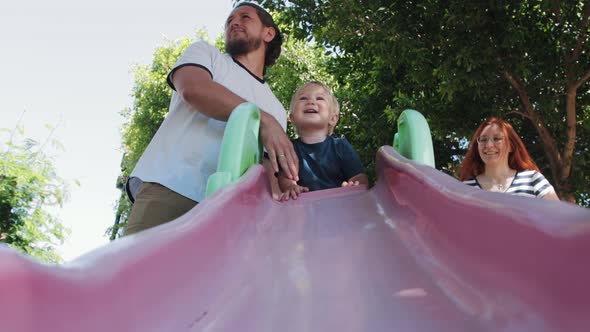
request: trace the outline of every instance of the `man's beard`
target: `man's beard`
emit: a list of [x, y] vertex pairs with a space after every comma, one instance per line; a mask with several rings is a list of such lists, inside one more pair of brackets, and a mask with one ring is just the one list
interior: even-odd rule
[[238, 39], [236, 40], [230, 40], [226, 41], [226, 52], [233, 57], [235, 57], [247, 54], [261, 46], [261, 40], [259, 39], [254, 40], [250, 39], [245, 40], [243, 39]]

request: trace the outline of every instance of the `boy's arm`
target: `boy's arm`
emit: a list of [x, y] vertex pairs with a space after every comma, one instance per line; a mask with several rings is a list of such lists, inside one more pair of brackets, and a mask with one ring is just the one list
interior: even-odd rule
[[364, 172], [364, 168], [358, 155], [353, 147], [350, 143], [345, 137], [338, 141], [341, 150], [341, 154], [345, 158], [341, 161], [342, 165], [345, 169], [345, 174], [357, 174], [350, 177], [347, 181], [343, 181], [341, 185], [342, 187], [363, 185], [367, 187], [369, 186], [369, 182], [368, 177]]
[[352, 177], [347, 181], [344, 181], [341, 186], [343, 187], [350, 186], [354, 186], [363, 185], [368, 187], [369, 184], [368, 177], [365, 173], [360, 173]]

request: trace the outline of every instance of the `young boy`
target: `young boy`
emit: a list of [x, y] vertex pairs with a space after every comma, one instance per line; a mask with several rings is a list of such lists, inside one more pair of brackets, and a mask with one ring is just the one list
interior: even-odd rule
[[339, 108], [338, 101], [327, 86], [321, 82], [312, 81], [301, 86], [293, 96], [290, 104], [289, 119], [294, 126], [299, 138], [292, 140], [295, 151], [299, 159], [299, 181], [297, 182], [286, 177], [281, 171], [278, 175], [278, 181], [270, 175], [273, 198], [280, 201], [285, 201], [291, 198], [295, 199], [303, 192], [340, 187], [361, 185], [368, 185], [368, 178], [359, 157], [350, 143], [344, 138], [338, 138], [331, 136], [339, 118]]

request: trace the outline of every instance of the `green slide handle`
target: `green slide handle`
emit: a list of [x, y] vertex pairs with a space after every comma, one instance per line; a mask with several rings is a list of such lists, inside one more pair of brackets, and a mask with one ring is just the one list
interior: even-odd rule
[[394, 135], [393, 148], [403, 156], [407, 158], [428, 166], [435, 167], [434, 153], [431, 133], [427, 122], [423, 115], [416, 110], [406, 109], [400, 116], [397, 121], [398, 127], [398, 132]]
[[245, 102], [237, 106], [232, 112], [227, 122], [222, 141], [218, 162], [217, 172], [211, 175], [208, 179], [206, 192], [206, 196], [210, 196], [219, 189], [238, 180], [252, 165], [261, 163], [262, 151], [262, 146], [259, 139], [260, 117], [260, 112], [257, 106], [249, 102]]

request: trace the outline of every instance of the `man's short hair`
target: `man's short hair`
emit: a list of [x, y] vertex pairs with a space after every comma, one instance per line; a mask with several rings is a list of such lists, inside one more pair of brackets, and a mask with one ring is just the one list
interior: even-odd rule
[[265, 54], [265, 67], [269, 67], [274, 65], [281, 53], [281, 46], [283, 41], [283, 37], [280, 30], [274, 21], [271, 15], [263, 8], [259, 5], [255, 3], [251, 2], [240, 2], [233, 8], [235, 9], [244, 6], [249, 6], [255, 9], [262, 23], [266, 27], [270, 27], [274, 28], [275, 32], [275, 37], [268, 44]]

